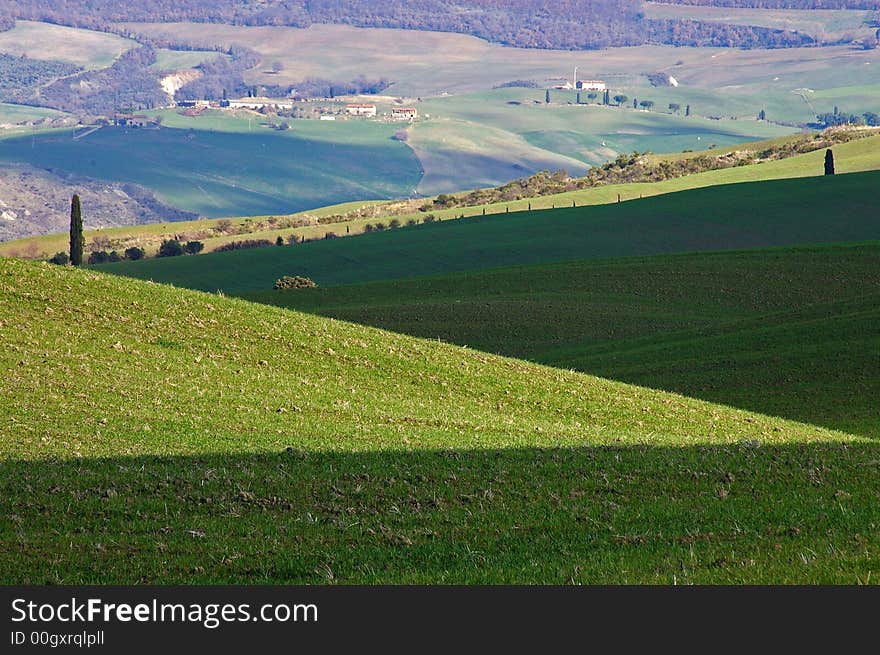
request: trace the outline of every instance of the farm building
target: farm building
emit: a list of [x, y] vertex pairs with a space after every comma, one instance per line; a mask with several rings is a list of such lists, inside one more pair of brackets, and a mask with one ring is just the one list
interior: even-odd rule
[[156, 120], [150, 117], [143, 115], [121, 114], [116, 114], [113, 120], [113, 124], [118, 127], [133, 127], [137, 128], [152, 127], [158, 124]]
[[211, 106], [211, 102], [207, 100], [181, 100], [176, 103], [178, 107], [185, 108], [206, 108]]
[[376, 105], [370, 104], [346, 104], [346, 113], [357, 116], [366, 116], [373, 117], [377, 115], [377, 110]]
[[416, 108], [408, 107], [404, 107], [400, 108], [392, 108], [391, 113], [391, 118], [394, 120], [412, 120], [417, 117], [418, 113]]
[[581, 90], [592, 91], [606, 91], [606, 82], [599, 80], [579, 80], [577, 83], [577, 88]]
[[292, 100], [260, 97], [248, 97], [235, 100], [229, 100], [229, 107], [233, 109], [245, 109], [260, 110], [266, 108], [278, 110], [292, 110], [294, 104]]

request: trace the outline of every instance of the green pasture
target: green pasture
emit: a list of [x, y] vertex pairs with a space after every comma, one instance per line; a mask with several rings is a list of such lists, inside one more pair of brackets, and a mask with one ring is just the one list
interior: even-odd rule
[[0, 259], [0, 369], [7, 383], [0, 388], [0, 510], [0, 578], [6, 584], [111, 583], [855, 583], [876, 581], [879, 545], [874, 528], [880, 518], [875, 480], [880, 447], [871, 439], [544, 366], [263, 305], [87, 271]]
[[238, 293], [270, 289], [281, 275], [306, 275], [326, 286], [528, 264], [680, 252], [880, 239], [880, 227], [873, 196], [880, 174], [874, 171], [815, 178], [786, 179], [711, 187], [634, 200], [618, 204], [539, 211], [520, 211], [446, 221], [343, 239], [309, 243], [298, 246], [112, 264], [103, 269], [114, 273], [211, 291]]
[[268, 291], [246, 294], [248, 299], [539, 362], [812, 423], [874, 438], [880, 436], [880, 412], [875, 402], [880, 390], [880, 245], [876, 244], [808, 247], [665, 256], [521, 267], [286, 292]]
[[[7, 140], [0, 155], [0, 162], [25, 162], [38, 167], [101, 179], [140, 184], [152, 189], [164, 202], [208, 216], [285, 213], [360, 198], [388, 198], [411, 195], [421, 175], [418, 161], [406, 146], [391, 139], [393, 128], [379, 124], [360, 125], [355, 129], [346, 124], [321, 126], [336, 137], [312, 138], [314, 128], [292, 129], [282, 134], [263, 127], [247, 133], [246, 120], [242, 131], [194, 130], [168, 128], [152, 129], [105, 128], [76, 141], [68, 134], [36, 135], [32, 138]], [[351, 138], [356, 130], [363, 130], [359, 139]]]

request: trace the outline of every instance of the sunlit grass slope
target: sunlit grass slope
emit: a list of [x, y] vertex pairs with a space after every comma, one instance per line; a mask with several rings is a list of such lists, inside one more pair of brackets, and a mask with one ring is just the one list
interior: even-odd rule
[[102, 274], [0, 259], [0, 435], [0, 578], [4, 582], [690, 582], [852, 582], [876, 579], [878, 557], [877, 444], [849, 435], [438, 343], [275, 308]]
[[706, 253], [521, 267], [286, 292], [272, 291], [249, 294], [247, 298], [428, 338], [433, 338], [582, 371], [875, 437], [880, 431], [880, 245], [874, 244]]

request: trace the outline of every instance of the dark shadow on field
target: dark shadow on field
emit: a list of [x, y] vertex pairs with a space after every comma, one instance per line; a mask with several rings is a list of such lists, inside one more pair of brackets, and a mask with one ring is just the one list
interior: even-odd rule
[[880, 444], [870, 443], [770, 446], [746, 442], [727, 446], [535, 448], [501, 450], [344, 453], [309, 453], [292, 448], [278, 453], [161, 457], [125, 457], [63, 461], [11, 461], [0, 464], [0, 582], [5, 584], [90, 583], [488, 583], [857, 582], [880, 574], [879, 502]]
[[[364, 312], [344, 306], [316, 308], [284, 300], [292, 297], [255, 294], [245, 297], [250, 300], [281, 306], [403, 333], [416, 337], [440, 340], [489, 352], [708, 401], [880, 440], [880, 315], [874, 300], [810, 306], [783, 318], [756, 316], [697, 329], [662, 332], [641, 337], [574, 340], [556, 351], [523, 353], [530, 344], [520, 342], [517, 334], [543, 326], [549, 331], [560, 331], [552, 316], [529, 316], [530, 325], [514, 324], [508, 318], [479, 335], [476, 329], [462, 329], [478, 302], [446, 303], [407, 304], [382, 306]], [[429, 313], [442, 308], [445, 324]], [[512, 331], [508, 342], [498, 336], [503, 329]], [[641, 317], [631, 316], [620, 319], [638, 321]], [[581, 311], [591, 312], [588, 304]]]

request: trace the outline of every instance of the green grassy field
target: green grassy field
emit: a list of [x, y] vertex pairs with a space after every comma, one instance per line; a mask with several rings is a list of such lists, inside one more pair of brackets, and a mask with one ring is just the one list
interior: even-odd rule
[[[575, 202], [578, 207], [616, 202], [618, 195], [625, 200], [715, 185], [815, 175], [822, 172], [824, 151], [817, 151], [782, 160], [707, 172], [655, 183], [639, 183], [611, 185], [523, 200], [433, 211], [441, 219], [488, 214], [496, 214], [527, 209], [531, 205], [534, 210], [568, 206]], [[185, 232], [212, 229], [218, 224], [215, 218], [167, 224], [154, 224], [106, 229], [99, 232], [113, 239], [131, 239], [152, 253], [162, 240]], [[837, 169], [841, 174], [880, 169], [880, 135], [834, 146]], [[250, 238], [264, 238], [274, 241], [278, 235], [285, 237], [295, 234], [311, 239], [322, 238], [327, 232], [360, 234], [367, 223], [377, 223], [375, 218], [353, 220], [345, 223], [266, 231], [252, 234]], [[33, 237], [0, 244], [0, 256], [14, 256], [21, 253], [36, 251], [46, 258], [67, 247], [67, 234], [56, 234]], [[308, 215], [319, 216], [342, 213], [375, 203], [358, 201], [309, 210]], [[241, 237], [229, 236], [204, 238], [207, 252], [224, 243]], [[788, 140], [782, 138], [742, 145], [753, 150], [767, 148]], [[651, 156], [656, 161], [697, 156], [699, 152]], [[397, 217], [404, 223], [411, 218], [421, 220], [423, 213], [415, 212]], [[718, 154], [738, 148], [718, 148], [709, 154]], [[232, 223], [239, 225], [246, 223], [247, 218], [235, 218]], [[99, 233], [95, 231], [86, 232], [87, 241]]]
[[196, 67], [203, 62], [227, 56], [221, 53], [213, 51], [187, 50], [183, 51], [164, 49], [157, 49], [157, 56], [152, 68], [156, 70], [173, 72]]
[[588, 376], [305, 314], [92, 272], [0, 259], [0, 365], [6, 383], [0, 389], [0, 489], [0, 579], [4, 583], [310, 583], [403, 582], [852, 583], [877, 581], [880, 546], [875, 528], [880, 518], [876, 479], [880, 450], [877, 441]]
[[471, 186], [492, 186], [540, 169], [564, 169], [573, 174], [582, 174], [591, 165], [599, 165], [620, 154], [634, 151], [679, 152], [685, 149], [703, 150], [710, 146], [723, 146], [792, 134], [793, 129], [756, 121], [719, 121], [668, 114], [665, 104], [650, 112], [627, 109], [573, 104], [577, 95], [572, 92], [552, 92], [550, 105], [544, 105], [544, 89], [501, 89], [488, 92], [428, 99], [419, 104], [419, 111], [432, 118], [411, 128], [409, 142], [419, 156], [426, 173], [418, 189], [425, 194], [444, 192], [468, 178]]
[[[65, 117], [66, 113], [50, 109], [4, 103], [0, 103], [0, 141], [10, 138], [27, 134], [31, 135], [35, 128], [27, 124], [28, 122]], [[38, 128], [42, 129], [52, 129], [50, 128]]]
[[313, 242], [297, 246], [111, 264], [104, 271], [210, 291], [236, 293], [271, 289], [275, 280], [283, 275], [307, 275], [324, 286], [519, 265], [649, 254], [880, 239], [880, 223], [872, 198], [880, 173], [868, 172], [818, 178], [788, 179], [698, 189], [611, 205], [481, 216], [329, 241]]
[[137, 46], [137, 42], [108, 33], [32, 21], [18, 21], [13, 29], [0, 33], [0, 52], [37, 59], [65, 61], [90, 70], [104, 68], [111, 66], [118, 56]]
[[284, 133], [254, 126], [254, 132], [247, 132], [247, 120], [235, 120], [238, 131], [205, 129], [195, 130], [164, 128], [157, 130], [102, 129], [77, 141], [68, 134], [37, 135], [33, 138], [6, 140], [0, 156], [0, 162], [20, 162], [101, 179], [137, 183], [154, 190], [161, 199], [173, 205], [209, 216], [284, 213], [351, 199], [408, 196], [414, 189], [420, 177], [419, 163], [408, 147], [391, 139], [395, 127], [378, 123], [321, 123], [325, 136], [317, 139], [318, 122], [301, 128], [299, 123]]
[[880, 243], [868, 245], [779, 249], [654, 257], [512, 268], [287, 292], [270, 291], [247, 294], [248, 299], [544, 363], [825, 426], [875, 438], [880, 436], [880, 356]]
[[[572, 174], [631, 150], [665, 152], [720, 146], [791, 133], [793, 128], [754, 120], [762, 109], [771, 121], [788, 124], [814, 122], [818, 113], [829, 112], [836, 106], [853, 113], [876, 111], [880, 103], [880, 87], [875, 70], [880, 63], [880, 51], [864, 51], [848, 46], [763, 50], [659, 47], [614, 48], [596, 52], [569, 52], [507, 48], [465, 35], [318, 25], [305, 29], [281, 27], [251, 27], [183, 24], [125, 25], [129, 29], [152, 36], [161, 35], [197, 43], [243, 43], [263, 54], [263, 63], [248, 74], [251, 84], [295, 83], [309, 77], [351, 79], [359, 75], [390, 78], [393, 83], [386, 93], [405, 97], [430, 119], [412, 127], [409, 140], [426, 171], [418, 190], [426, 195], [479, 185], [495, 185], [543, 168], [567, 168]], [[544, 106], [544, 89], [571, 77], [576, 66], [583, 77], [604, 79], [613, 93], [656, 103], [651, 112], [574, 105], [577, 95], [574, 91], [551, 91], [552, 105]], [[659, 71], [675, 77], [679, 86], [653, 87], [646, 74]], [[497, 85], [516, 79], [534, 81], [540, 89], [491, 89]], [[846, 22], [818, 11], [816, 21], [837, 28]], [[688, 120], [667, 109], [672, 104], [692, 107]], [[265, 72], [275, 62], [283, 64], [279, 75]]]

